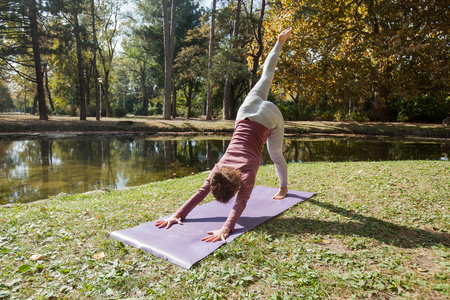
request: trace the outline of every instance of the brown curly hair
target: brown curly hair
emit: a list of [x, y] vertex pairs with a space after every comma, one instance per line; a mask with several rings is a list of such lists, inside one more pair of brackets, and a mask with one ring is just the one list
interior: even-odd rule
[[242, 174], [240, 171], [230, 167], [222, 167], [218, 172], [214, 173], [211, 179], [211, 192], [215, 199], [220, 202], [225, 203], [229, 202], [230, 200], [235, 194], [239, 189], [241, 185], [241, 178]]

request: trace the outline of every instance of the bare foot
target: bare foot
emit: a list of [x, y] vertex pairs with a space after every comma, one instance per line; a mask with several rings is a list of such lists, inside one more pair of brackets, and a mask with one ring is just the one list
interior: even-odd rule
[[286, 42], [286, 41], [290, 36], [293, 30], [292, 28], [288, 28], [284, 30], [279, 34], [278, 39], [278, 41], [283, 44]]
[[283, 199], [286, 197], [288, 190], [288, 188], [286, 187], [280, 187], [276, 195], [273, 196], [273, 199], [278, 199], [276, 200]]

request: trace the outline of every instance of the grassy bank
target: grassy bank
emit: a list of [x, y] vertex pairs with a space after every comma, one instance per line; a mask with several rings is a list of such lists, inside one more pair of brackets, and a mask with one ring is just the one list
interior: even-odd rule
[[[360, 299], [364, 298], [389, 299], [447, 299], [450, 294], [450, 219], [449, 206], [450, 166], [448, 162], [436, 161], [403, 161], [397, 162], [319, 163], [290, 165], [290, 189], [317, 192], [316, 196], [306, 202], [300, 204], [224, 246], [188, 271], [134, 248], [123, 245], [108, 237], [110, 232], [154, 220], [175, 210], [201, 185], [207, 173], [122, 190], [106, 191], [88, 195], [64, 196], [27, 205], [20, 204], [0, 208], [0, 298], [87, 299], [125, 298], [184, 299], [188, 298], [207, 299]], [[262, 166], [256, 179], [258, 185], [277, 186], [274, 166]]]
[[[32, 133], [53, 132], [77, 132], [81, 133], [92, 132], [97, 133], [120, 132], [151, 134], [162, 133], [192, 133], [229, 134], [233, 132], [234, 121], [224, 121], [220, 120], [206, 121], [202, 119], [179, 119], [167, 121], [157, 117], [130, 117], [117, 119], [113, 118], [103, 118], [100, 122], [91, 117], [86, 121], [81, 121], [76, 117], [51, 116], [49, 121], [39, 121], [37, 116], [23, 115], [10, 115], [0, 114], [0, 135], [10, 134], [21, 135], [28, 135]], [[386, 123], [327, 122], [288, 122], [285, 123], [285, 134], [299, 135], [356, 135], [387, 136], [408, 138], [415, 137], [438, 138], [450, 138], [450, 128], [437, 124]]]

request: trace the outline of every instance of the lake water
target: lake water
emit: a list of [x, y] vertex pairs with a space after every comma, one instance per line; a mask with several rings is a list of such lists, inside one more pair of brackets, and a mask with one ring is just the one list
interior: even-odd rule
[[[211, 139], [197, 138], [171, 139], [165, 140], [138, 136], [64, 137], [40, 136], [39, 138], [15, 140], [7, 139], [0, 140], [0, 205], [17, 202], [25, 203], [47, 198], [62, 193], [76, 194], [103, 188], [116, 189], [184, 176], [212, 169], [215, 163], [220, 159], [229, 143], [229, 137]], [[450, 153], [450, 141], [415, 141], [376, 139], [332, 138], [334, 139], [285, 139], [284, 154], [287, 162], [356, 161], [415, 160], [447, 160]], [[264, 147], [262, 164], [272, 163], [265, 147]]]

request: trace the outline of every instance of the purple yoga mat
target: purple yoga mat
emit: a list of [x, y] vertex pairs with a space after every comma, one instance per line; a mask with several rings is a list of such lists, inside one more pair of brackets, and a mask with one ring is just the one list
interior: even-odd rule
[[[213, 252], [223, 244], [223, 242], [207, 243], [200, 240], [207, 235], [207, 231], [220, 229], [227, 218], [230, 211], [235, 201], [234, 197], [229, 203], [223, 204], [215, 201], [200, 205], [193, 209], [181, 225], [175, 224], [169, 229], [158, 229], [155, 225], [155, 221], [142, 224], [132, 228], [111, 232], [111, 237], [124, 243], [144, 250], [152, 254], [182, 267], [188, 269], [194, 264]], [[281, 213], [294, 205], [311, 197], [315, 193], [298, 191], [289, 191], [286, 198], [282, 200], [273, 200], [272, 197], [279, 189], [257, 186], [253, 189], [251, 196], [243, 213], [237, 223], [234, 230], [226, 240], [230, 242], [240, 235]]]

